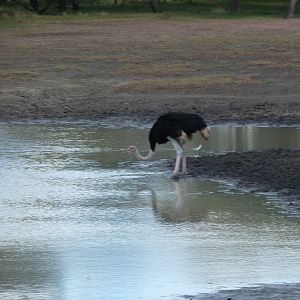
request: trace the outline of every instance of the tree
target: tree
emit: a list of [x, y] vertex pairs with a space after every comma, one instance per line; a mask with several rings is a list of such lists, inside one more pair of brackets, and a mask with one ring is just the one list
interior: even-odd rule
[[15, 3], [20, 6], [21, 6], [27, 10], [33, 12], [38, 13], [38, 14], [42, 13], [48, 9], [50, 5], [53, 1], [54, 0], [48, 0], [41, 9], [39, 2], [39, 0], [30, 0], [28, 4], [27, 2], [29, 1], [15, 0], [9, 0], [14, 3]]
[[[31, 0], [27, 1], [21, 0], [9, 0], [12, 2], [16, 3], [16, 4], [21, 6], [27, 10], [40, 14], [46, 11], [53, 2], [57, 2], [58, 6], [59, 11], [65, 11], [67, 6], [67, 1], [69, 0], [47, 0], [45, 4], [45, 2], [46, 1], [36, 0]], [[78, 11], [80, 7], [79, 6], [79, 0], [70, 0], [71, 2], [73, 12], [74, 11]], [[41, 3], [44, 3], [42, 7]]]
[[290, 17], [294, 17], [294, 16], [296, 5], [298, 1], [299, 0], [290, 0], [289, 6], [288, 9], [288, 13], [287, 17], [290, 18]]
[[[160, 0], [148, 0], [151, 8], [154, 14], [155, 13], [161, 13]], [[121, 0], [121, 6], [124, 6], [125, 4], [125, 2], [129, 2], [131, 1]], [[118, 4], [118, 0], [114, 0], [114, 5], [117, 5]]]
[[[65, 0], [57, 0], [58, 4], [58, 7], [59, 11], [63, 12], [65, 11], [67, 7], [67, 2], [69, 1]], [[80, 7], [79, 4], [79, 0], [70, 0], [72, 6], [72, 10], [75, 11], [79, 11]]]

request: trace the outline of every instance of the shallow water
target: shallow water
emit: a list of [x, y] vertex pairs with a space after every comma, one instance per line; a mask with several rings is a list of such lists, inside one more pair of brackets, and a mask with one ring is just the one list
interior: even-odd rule
[[[168, 145], [159, 146], [155, 162], [135, 162], [125, 151], [130, 144], [136, 144], [143, 150], [147, 150], [147, 129], [130, 127], [120, 128], [92, 122], [56, 124], [0, 124], [0, 176], [1, 180], [0, 201], [0, 299], [146, 299], [176, 299], [183, 295], [215, 291], [222, 288], [229, 288], [264, 283], [299, 282], [300, 266], [300, 237], [299, 218], [286, 216], [267, 199], [238, 191], [229, 186], [190, 178], [178, 181], [171, 180], [169, 171], [162, 168], [161, 160], [174, 156], [174, 150]], [[208, 152], [238, 151], [279, 147], [290, 148], [300, 147], [300, 130], [296, 128], [238, 127], [213, 127], [213, 136], [208, 143], [204, 142], [201, 152], [193, 150], [202, 140], [195, 136], [189, 149], [189, 155], [204, 155]]]

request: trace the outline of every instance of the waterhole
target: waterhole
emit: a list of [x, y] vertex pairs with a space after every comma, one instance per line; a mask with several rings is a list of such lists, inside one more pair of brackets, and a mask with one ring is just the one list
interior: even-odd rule
[[[249, 194], [239, 191], [228, 185], [192, 178], [175, 181], [171, 179], [171, 171], [162, 168], [162, 160], [174, 158], [175, 152], [170, 145], [159, 146], [154, 162], [137, 162], [125, 151], [130, 144], [136, 144], [141, 152], [148, 150], [147, 136], [148, 128], [123, 124], [116, 126], [94, 122], [56, 123], [0, 124], [0, 299], [61, 299], [65, 300], [84, 299], [179, 299], [184, 295], [215, 291], [219, 289], [256, 285], [262, 283], [298, 282], [300, 271], [300, 230], [298, 217], [285, 215], [263, 196]], [[300, 129], [288, 127], [216, 126], [212, 128], [213, 136], [207, 143], [200, 139], [200, 135], [193, 138], [188, 153], [192, 156], [235, 151], [276, 148], [300, 148]], [[194, 150], [200, 143], [204, 144], [201, 151]]]

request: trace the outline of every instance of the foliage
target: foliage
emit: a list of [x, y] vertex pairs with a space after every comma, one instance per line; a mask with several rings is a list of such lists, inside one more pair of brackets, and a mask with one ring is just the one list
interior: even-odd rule
[[[150, 4], [150, 0], [5, 0], [0, 0], [0, 18], [13, 16], [18, 12], [24, 12], [26, 8], [33, 13], [43, 13], [49, 15], [55, 15], [63, 13], [73, 14], [75, 13], [93, 15], [98, 15], [113, 14], [117, 13], [121, 14], [148, 13], [152, 11]], [[289, 0], [264, 0], [260, 1], [256, 0], [160, 0], [160, 7], [165, 17], [176, 15], [210, 17], [230, 17], [253, 16], [286, 16]], [[297, 9], [299, 12], [299, 4]]]

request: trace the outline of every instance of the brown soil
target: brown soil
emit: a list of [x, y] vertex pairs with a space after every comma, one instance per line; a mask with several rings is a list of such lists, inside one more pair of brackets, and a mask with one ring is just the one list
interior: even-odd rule
[[299, 83], [300, 51], [300, 19], [240, 20], [163, 20], [159, 19], [147, 20], [124, 20], [96, 20], [72, 22], [58, 21], [52, 23], [38, 22], [20, 26], [16, 29], [1, 30], [0, 64], [0, 119], [5, 120], [9, 119], [80, 118], [98, 118], [109, 115], [133, 116], [155, 118], [159, 113], [172, 110], [201, 112], [207, 121], [217, 123], [232, 121], [237, 122], [265, 122], [300, 123], [300, 87]]

